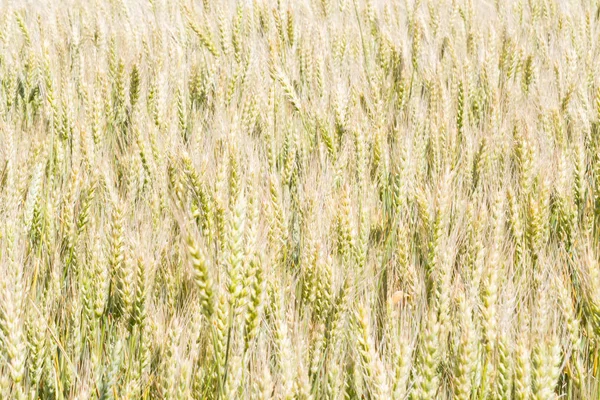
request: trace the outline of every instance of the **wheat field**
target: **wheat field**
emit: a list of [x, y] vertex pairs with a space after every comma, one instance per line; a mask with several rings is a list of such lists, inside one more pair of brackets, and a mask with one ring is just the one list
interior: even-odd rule
[[0, 399], [413, 399], [599, 399], [600, 297], [600, 2], [596, 0], [76, 0], [0, 0]]

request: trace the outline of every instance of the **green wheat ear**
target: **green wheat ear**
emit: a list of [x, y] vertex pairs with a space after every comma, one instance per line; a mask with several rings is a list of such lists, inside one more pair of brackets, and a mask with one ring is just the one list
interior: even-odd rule
[[213, 284], [209, 274], [207, 262], [204, 256], [192, 236], [188, 236], [188, 249], [192, 263], [193, 271], [193, 278], [198, 288], [200, 299], [200, 303], [204, 314], [208, 317], [212, 315], [214, 308], [213, 301]]

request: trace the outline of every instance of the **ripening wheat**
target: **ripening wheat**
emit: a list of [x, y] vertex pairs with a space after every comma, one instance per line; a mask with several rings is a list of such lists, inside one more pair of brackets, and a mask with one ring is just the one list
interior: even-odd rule
[[374, 399], [598, 399], [600, 389], [600, 0], [79, 0], [0, 0], [0, 399]]

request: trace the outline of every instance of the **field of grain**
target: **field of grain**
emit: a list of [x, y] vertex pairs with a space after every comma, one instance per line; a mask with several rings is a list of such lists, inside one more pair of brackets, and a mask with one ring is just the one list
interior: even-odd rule
[[600, 1], [588, 0], [6, 0], [0, 1], [0, 399], [345, 399], [599, 399], [600, 294]]

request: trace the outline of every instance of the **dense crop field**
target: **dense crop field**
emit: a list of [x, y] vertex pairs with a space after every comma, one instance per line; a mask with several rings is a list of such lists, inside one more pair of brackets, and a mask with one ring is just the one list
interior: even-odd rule
[[600, 295], [600, 7], [598, 0], [239, 0], [5, 0], [0, 2], [0, 399], [19, 399], [595, 399], [599, 398]]

